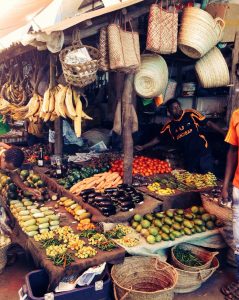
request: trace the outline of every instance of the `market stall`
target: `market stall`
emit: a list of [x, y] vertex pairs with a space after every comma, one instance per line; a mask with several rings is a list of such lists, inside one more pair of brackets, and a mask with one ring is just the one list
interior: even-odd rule
[[[155, 292], [159, 298], [165, 292], [170, 300], [174, 298], [174, 291], [184, 293], [198, 289], [220, 266], [216, 254], [228, 246], [233, 247], [232, 239], [225, 238], [231, 227], [231, 207], [221, 207], [220, 197], [226, 150], [222, 147], [215, 153], [210, 150], [223, 141], [226, 100], [229, 95], [228, 117], [236, 105], [235, 91], [238, 84], [237, 68], [238, 34], [225, 40], [230, 43], [236, 38], [232, 69], [227, 65], [231, 55], [231, 45], [221, 43], [225, 26], [228, 33], [226, 18], [214, 12], [220, 9], [210, 6], [205, 10], [190, 2], [156, 3], [152, 1], [133, 0], [113, 3], [104, 0], [96, 3], [89, 1], [80, 1], [79, 6], [61, 1], [55, 6], [54, 17], [44, 26], [41, 21], [50, 13], [49, 3], [34, 16], [30, 23], [26, 19], [21, 32], [28, 33], [21, 41], [25, 46], [16, 44], [0, 53], [0, 113], [13, 129], [20, 123], [18, 132], [13, 130], [0, 136], [0, 141], [11, 144], [36, 144], [20, 148], [25, 155], [25, 163], [15, 174], [0, 172], [0, 201], [9, 218], [12, 233], [8, 233], [12, 243], [20, 244], [32, 257], [36, 265], [43, 267], [49, 276], [48, 292], [52, 292], [63, 278], [80, 275], [89, 268], [105, 263], [113, 265], [112, 274], [115, 298], [138, 299], [142, 296], [152, 300]], [[158, 142], [167, 150], [173, 143], [181, 150], [174, 165], [157, 146]], [[159, 283], [152, 284], [148, 276], [142, 276], [149, 260], [148, 275], [154, 279], [158, 271]], [[185, 278], [191, 275], [194, 281], [191, 289], [186, 284]], [[125, 281], [128, 275], [135, 279], [134, 285]], [[171, 269], [171, 278], [160, 271]], [[131, 270], [125, 278], [122, 270], [128, 271], [131, 265]], [[64, 15], [56, 17], [64, 6]], [[138, 255], [148, 257], [139, 262]], [[212, 134], [211, 130], [216, 130], [220, 136]], [[209, 253], [198, 246], [211, 249]], [[169, 158], [174, 156], [166, 150]], [[5, 151], [12, 148], [5, 145]], [[129, 257], [124, 261], [126, 252]], [[23, 128], [24, 121], [28, 126]], [[5, 259], [7, 251], [4, 247]], [[182, 247], [180, 251], [172, 252]], [[175, 97], [171, 102], [166, 101]]]

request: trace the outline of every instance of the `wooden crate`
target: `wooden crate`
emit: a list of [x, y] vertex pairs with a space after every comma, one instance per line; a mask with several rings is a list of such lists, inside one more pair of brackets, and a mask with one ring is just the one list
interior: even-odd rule
[[206, 10], [209, 13], [215, 18], [218, 17], [222, 18], [225, 22], [226, 23], [223, 37], [222, 42], [234, 42], [236, 32], [239, 31], [239, 3], [213, 3], [207, 5]]

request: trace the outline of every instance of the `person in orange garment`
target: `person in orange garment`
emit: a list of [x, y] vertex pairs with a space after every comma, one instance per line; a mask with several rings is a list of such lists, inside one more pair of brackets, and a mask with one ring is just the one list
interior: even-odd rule
[[235, 258], [237, 267], [236, 272], [236, 280], [228, 285], [221, 289], [222, 293], [231, 299], [239, 299], [239, 162], [239, 114], [239, 108], [233, 112], [230, 123], [229, 129], [225, 140], [230, 146], [227, 156], [227, 161], [225, 174], [222, 191], [222, 197], [221, 201], [224, 203], [230, 201], [228, 192], [230, 183], [233, 177], [233, 183], [232, 206], [232, 220], [233, 218], [232, 226], [234, 246], [235, 254]]

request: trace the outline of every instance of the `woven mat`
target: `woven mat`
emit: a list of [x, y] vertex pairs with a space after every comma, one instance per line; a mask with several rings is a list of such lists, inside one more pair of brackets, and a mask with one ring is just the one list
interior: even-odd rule
[[56, 180], [50, 178], [45, 174], [48, 169], [44, 168], [34, 167], [34, 172], [38, 173], [41, 177], [43, 181], [45, 181], [50, 189], [56, 192], [60, 195], [68, 197], [78, 202], [81, 206], [92, 214], [92, 222], [105, 222], [112, 223], [125, 222], [131, 219], [135, 214], [139, 214], [143, 215], [149, 213], [160, 210], [162, 205], [162, 201], [159, 201], [150, 196], [151, 195], [144, 194], [144, 203], [137, 205], [136, 208], [131, 211], [125, 212], [118, 212], [117, 214], [107, 217], [101, 214], [99, 210], [88, 204], [82, 201], [82, 199], [80, 196], [76, 196], [71, 193], [67, 190], [58, 184]]
[[[81, 273], [90, 267], [99, 265], [104, 262], [107, 262], [111, 264], [115, 264], [122, 263], [124, 259], [125, 254], [125, 250], [121, 247], [120, 247], [108, 252], [99, 250], [97, 249], [98, 253], [95, 257], [86, 259], [79, 259], [75, 257], [75, 261], [69, 266], [64, 269], [63, 267], [54, 266], [52, 262], [48, 259], [45, 253], [45, 249], [41, 248], [41, 244], [37, 242], [32, 238], [30, 238], [24, 233], [16, 220], [11, 213], [8, 206], [6, 204], [6, 200], [2, 197], [0, 197], [0, 201], [5, 209], [7, 213], [10, 218], [12, 231], [13, 230], [11, 238], [13, 243], [16, 243], [23, 247], [26, 251], [30, 253], [36, 265], [45, 268], [49, 275], [50, 283], [49, 287], [49, 291], [53, 291], [63, 276], [68, 275], [75, 273]], [[76, 229], [76, 225], [74, 218], [61, 207], [57, 210], [59, 211], [63, 217], [61, 217], [61, 226], [68, 225], [74, 229]], [[54, 207], [55, 201], [51, 201], [47, 203], [47, 206]]]

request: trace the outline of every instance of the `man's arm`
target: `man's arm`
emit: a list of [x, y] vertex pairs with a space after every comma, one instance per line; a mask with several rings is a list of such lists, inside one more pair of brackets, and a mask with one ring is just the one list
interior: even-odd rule
[[10, 177], [15, 184], [21, 189], [28, 192], [32, 195], [37, 198], [40, 198], [41, 196], [40, 190], [39, 192], [38, 190], [31, 188], [27, 187], [22, 181], [20, 177], [17, 172], [11, 172], [10, 175]]
[[157, 138], [155, 138], [148, 143], [144, 145], [139, 145], [135, 147], [136, 150], [141, 151], [148, 148], [152, 147], [156, 145], [160, 142], [159, 138], [155, 137]]
[[207, 126], [211, 128], [224, 136], [226, 136], [227, 131], [223, 130], [223, 129], [213, 122], [212, 121], [208, 121], [207, 124]]
[[13, 146], [3, 143], [4, 142], [0, 142], [0, 149], [1, 147], [7, 150], [11, 148]]
[[230, 145], [230, 147], [227, 156], [227, 161], [225, 175], [223, 185], [222, 194], [222, 198], [224, 199], [228, 199], [228, 192], [229, 184], [235, 172], [237, 166], [238, 160], [238, 147], [236, 146]]

